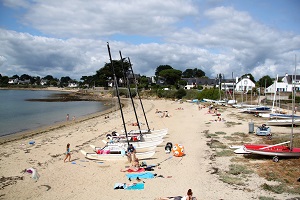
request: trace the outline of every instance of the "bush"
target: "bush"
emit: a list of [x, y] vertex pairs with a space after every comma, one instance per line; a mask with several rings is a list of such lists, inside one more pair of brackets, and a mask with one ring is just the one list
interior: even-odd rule
[[187, 94], [185, 90], [182, 88], [181, 88], [175, 93], [176, 97], [176, 98], [181, 99]]

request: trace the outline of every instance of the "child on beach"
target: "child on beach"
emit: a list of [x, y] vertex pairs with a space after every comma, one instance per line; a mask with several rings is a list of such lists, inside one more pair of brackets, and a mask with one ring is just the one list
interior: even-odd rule
[[66, 161], [66, 159], [69, 158], [69, 163], [71, 159], [70, 149], [70, 145], [68, 142], [66, 149], [66, 156], [64, 160], [65, 163]]

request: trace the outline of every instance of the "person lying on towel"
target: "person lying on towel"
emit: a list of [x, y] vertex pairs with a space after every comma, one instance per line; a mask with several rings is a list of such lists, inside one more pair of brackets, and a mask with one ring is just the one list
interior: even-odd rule
[[133, 160], [132, 164], [129, 168], [122, 170], [121, 168], [121, 172], [138, 172], [145, 171], [145, 169], [140, 167], [139, 161], [138, 158], [135, 158], [135, 160]]

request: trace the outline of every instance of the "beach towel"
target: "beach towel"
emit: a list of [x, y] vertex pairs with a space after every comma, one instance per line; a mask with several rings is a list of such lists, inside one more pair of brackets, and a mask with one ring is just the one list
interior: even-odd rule
[[127, 172], [145, 172], [145, 169], [144, 168], [140, 168], [136, 171], [131, 169], [127, 169]]
[[144, 188], [144, 183], [134, 183], [130, 184], [122, 183], [116, 183], [114, 186], [115, 191], [117, 189], [133, 190], [143, 190]]
[[114, 185], [114, 189], [125, 189], [126, 185], [126, 183], [117, 183]]
[[143, 190], [144, 188], [144, 183], [133, 183], [135, 184], [127, 185], [128, 186], [124, 189], [127, 190]]
[[126, 174], [127, 178], [130, 179], [128, 178], [132, 179], [136, 179], [137, 177], [141, 179], [141, 178], [145, 179], [149, 179], [154, 178], [154, 174], [150, 172], [145, 172], [143, 173], [138, 173], [130, 174]]

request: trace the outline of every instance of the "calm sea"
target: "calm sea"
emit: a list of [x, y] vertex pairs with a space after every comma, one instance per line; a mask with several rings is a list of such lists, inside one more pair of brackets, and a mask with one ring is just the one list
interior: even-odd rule
[[46, 102], [30, 101], [26, 101], [26, 99], [35, 99], [48, 98], [51, 94], [60, 93], [56, 91], [42, 91], [20, 90], [0, 90], [0, 136], [12, 134], [17, 133], [23, 131], [31, 130], [42, 126], [49, 125], [66, 120], [66, 115], [69, 114], [71, 121], [74, 115], [76, 118], [102, 111], [108, 109], [103, 102], [89, 101], [55, 102]]

